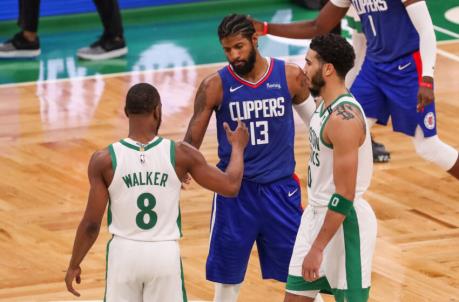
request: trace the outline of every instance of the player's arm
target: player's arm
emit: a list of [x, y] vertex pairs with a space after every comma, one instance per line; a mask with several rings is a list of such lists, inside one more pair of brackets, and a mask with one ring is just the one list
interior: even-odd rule
[[253, 20], [257, 33], [262, 34], [269, 34], [283, 37], [299, 39], [309, 39], [321, 34], [327, 33], [337, 26], [346, 13], [350, 5], [349, 0], [332, 0], [327, 3], [320, 11], [316, 19], [313, 20], [296, 22], [285, 24], [268, 23], [266, 28], [264, 27], [264, 23], [259, 21]]
[[412, 22], [420, 37], [420, 52], [422, 63], [422, 81], [420, 84], [418, 95], [418, 111], [423, 109], [421, 108], [430, 103], [434, 100], [433, 85], [433, 79], [436, 57], [436, 39], [432, 20], [428, 10], [426, 2], [423, 0], [402, 0], [406, 8], [408, 14]]
[[223, 96], [222, 83], [220, 77], [216, 72], [202, 81], [197, 92], [194, 103], [194, 112], [188, 126], [184, 141], [192, 145], [198, 149], [201, 145], [214, 109], [220, 105]]
[[316, 104], [314, 99], [310, 93], [308, 87], [306, 83], [306, 76], [302, 69], [296, 64], [286, 63], [286, 74], [289, 91], [292, 97], [293, 107], [300, 117], [305, 124], [308, 129], [309, 125], [312, 115], [316, 109]]
[[323, 251], [331, 239], [335, 234], [353, 207], [353, 201], [355, 196], [358, 162], [358, 154], [359, 148], [364, 141], [366, 133], [366, 128], [363, 117], [357, 107], [347, 104], [343, 104], [336, 107], [324, 130], [324, 139], [333, 145], [333, 176], [336, 192], [331, 196], [328, 210], [322, 226], [310, 250], [303, 263], [303, 276], [306, 280], [313, 281], [319, 277], [319, 270], [322, 259], [322, 255]]
[[239, 121], [237, 128], [233, 131], [230, 130], [228, 124], [224, 122], [224, 127], [226, 131], [228, 140], [232, 147], [231, 157], [228, 166], [224, 172], [209, 164], [199, 150], [185, 142], [176, 144], [176, 171], [179, 178], [182, 178], [186, 173], [190, 173], [197, 183], [205, 188], [225, 196], [231, 197], [237, 195], [239, 191], [243, 175], [244, 165], [244, 150], [248, 142], [249, 135], [247, 128], [243, 122]]
[[103, 175], [104, 170], [111, 167], [111, 161], [109, 153], [107, 149], [94, 153], [90, 160], [88, 168], [88, 175], [90, 186], [88, 201], [85, 212], [77, 230], [70, 262], [65, 278], [67, 290], [76, 296], [81, 296], [73, 287], [73, 283], [74, 279], [78, 283], [82, 282], [80, 277], [81, 271], [80, 264], [87, 253], [94, 243], [98, 236], [101, 223], [105, 210], [109, 196], [106, 182]]

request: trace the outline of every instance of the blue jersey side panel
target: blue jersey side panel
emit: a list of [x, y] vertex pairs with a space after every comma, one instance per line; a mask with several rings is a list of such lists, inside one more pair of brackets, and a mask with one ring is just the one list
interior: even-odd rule
[[367, 40], [367, 58], [375, 62], [388, 62], [393, 61], [400, 57], [414, 52], [419, 49], [419, 36], [409, 17], [409, 16], [401, 0], [352, 0], [352, 3], [360, 17], [362, 24], [362, 28]]
[[295, 166], [294, 153], [294, 127], [291, 96], [288, 89], [285, 71], [285, 62], [271, 58], [269, 71], [261, 81], [256, 84], [252, 84], [245, 82], [236, 76], [229, 66], [225, 67], [218, 71], [222, 81], [224, 94], [221, 105], [216, 111], [219, 162], [218, 167], [224, 170], [228, 164], [231, 152], [231, 147], [227, 139], [223, 125], [226, 121], [233, 130], [237, 125], [237, 119], [240, 118], [248, 127], [250, 136], [248, 145], [244, 154], [245, 165], [244, 174], [244, 179], [260, 183], [268, 183], [285, 177], [289, 177], [293, 174]]

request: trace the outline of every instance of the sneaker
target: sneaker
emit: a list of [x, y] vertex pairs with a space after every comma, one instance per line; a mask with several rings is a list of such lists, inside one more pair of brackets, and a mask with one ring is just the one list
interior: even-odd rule
[[81, 59], [88, 60], [103, 60], [117, 58], [126, 55], [128, 51], [128, 49], [123, 38], [114, 39], [110, 39], [102, 36], [99, 40], [95, 42], [88, 47], [82, 48], [77, 51], [77, 57]]
[[374, 141], [372, 137], [371, 142], [372, 142], [373, 158], [373, 162], [376, 163], [385, 163], [389, 161], [390, 159], [390, 152], [386, 150], [385, 146], [382, 144]]
[[34, 58], [40, 55], [41, 51], [38, 36], [35, 41], [31, 42], [24, 38], [22, 32], [19, 32], [12, 38], [6, 41], [0, 45], [0, 58]]

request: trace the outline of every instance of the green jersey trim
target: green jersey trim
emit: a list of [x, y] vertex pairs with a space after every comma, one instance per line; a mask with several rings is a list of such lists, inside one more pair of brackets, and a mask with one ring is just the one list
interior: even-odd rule
[[108, 265], [108, 260], [109, 254], [110, 244], [113, 239], [113, 235], [112, 238], [107, 242], [106, 251], [106, 264], [105, 281], [105, 285], [104, 300], [102, 301], [106, 302], [107, 285], [107, 281]]
[[175, 152], [176, 151], [175, 148], [176, 145], [174, 141], [171, 140], [170, 143], [171, 141], [170, 148], [170, 157], [171, 163], [174, 169], [175, 169], [176, 165]]
[[117, 165], [117, 161], [115, 152], [113, 146], [113, 144], [110, 144], [108, 147], [108, 148], [112, 163], [113, 172], [115, 172]]
[[335, 100], [333, 100], [325, 109], [325, 103], [323, 100], [323, 105], [320, 112], [320, 116], [321, 118], [324, 114], [324, 113], [328, 111], [328, 108], [330, 108], [339, 100], [344, 97], [348, 96], [353, 97], [352, 94], [348, 93], [347, 93], [339, 95]]
[[[144, 151], [147, 151], [158, 145], [163, 139], [164, 138], [160, 137], [158, 139], [151, 143], [145, 146]], [[140, 151], [140, 147], [138, 146], [136, 146], [127, 142], [123, 139], [121, 139], [120, 142], [123, 145], [131, 149], [138, 151]]]

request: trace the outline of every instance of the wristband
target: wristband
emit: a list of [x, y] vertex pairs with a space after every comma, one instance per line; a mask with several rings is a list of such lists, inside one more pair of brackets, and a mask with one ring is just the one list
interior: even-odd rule
[[331, 197], [328, 206], [329, 209], [333, 211], [344, 215], [347, 216], [352, 208], [353, 208], [353, 202], [340, 195], [336, 193], [334, 193]]
[[433, 89], [433, 85], [432, 83], [424, 82], [420, 82], [419, 85], [421, 87], [427, 87], [425, 88]]
[[263, 24], [263, 28], [262, 35], [267, 35], [268, 33], [268, 22], [264, 21]]

